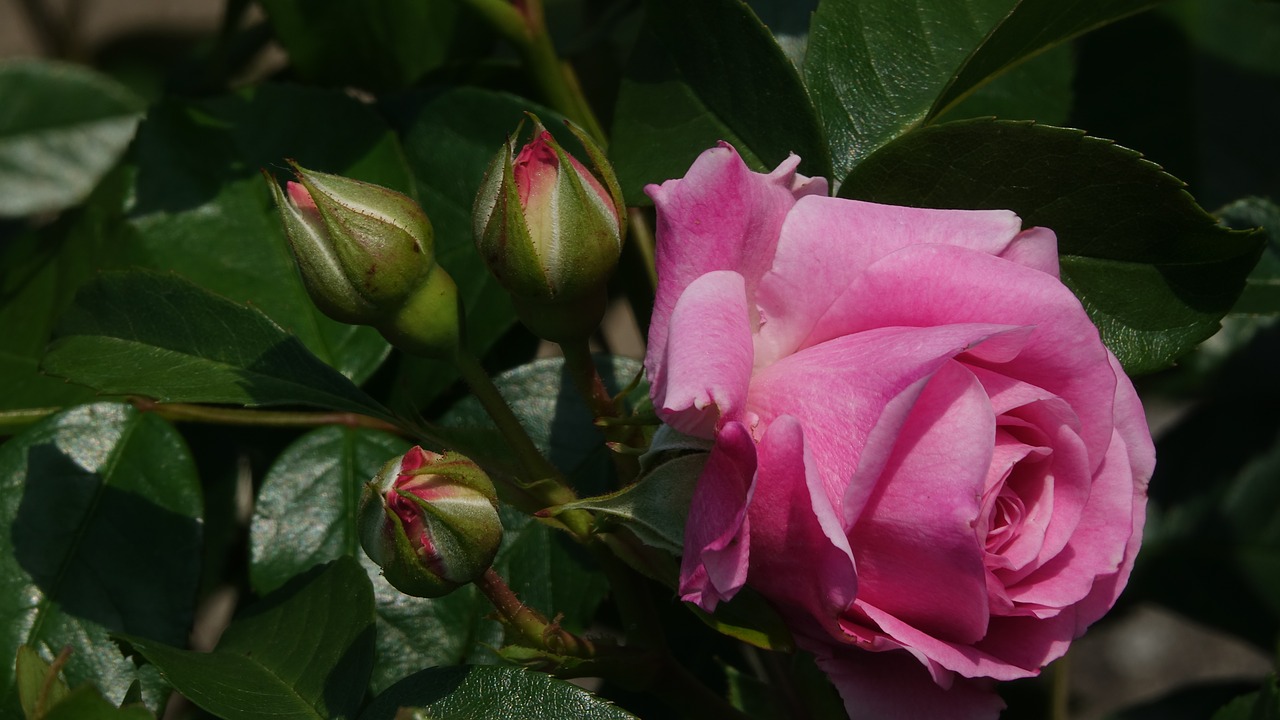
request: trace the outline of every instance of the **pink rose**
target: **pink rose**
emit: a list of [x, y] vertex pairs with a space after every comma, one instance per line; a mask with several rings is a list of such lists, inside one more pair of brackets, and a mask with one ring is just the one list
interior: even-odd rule
[[795, 156], [767, 175], [749, 171], [732, 147], [725, 144], [702, 153], [684, 178], [646, 188], [656, 203], [659, 281], [646, 364], [658, 413], [674, 430], [715, 441], [688, 513], [680, 592], [709, 611], [748, 583], [771, 601], [833, 680], [854, 718], [992, 718], [1003, 707], [992, 682], [1035, 675], [1112, 606], [1129, 575], [1140, 540], [1154, 450], [1136, 392], [1073, 294], [1059, 281], [1055, 235], [1047, 228], [1026, 229], [1013, 212], [916, 209], [829, 198], [825, 179], [798, 176]]

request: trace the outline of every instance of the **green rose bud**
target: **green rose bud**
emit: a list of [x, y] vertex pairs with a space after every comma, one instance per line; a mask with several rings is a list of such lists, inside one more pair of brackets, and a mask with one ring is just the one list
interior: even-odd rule
[[470, 459], [451, 451], [442, 455], [414, 447], [402, 457], [390, 461], [365, 488], [359, 510], [360, 543], [371, 559], [382, 568], [387, 581], [404, 593], [420, 597], [440, 597], [474, 580], [489, 568], [501, 542], [502, 532], [494, 486], [485, 473]]
[[601, 150], [582, 132], [570, 124], [569, 129], [580, 139], [595, 167], [595, 175], [562, 148], [534, 116], [533, 139], [516, 153], [516, 136], [512, 136], [490, 164], [472, 211], [477, 247], [492, 274], [515, 299], [520, 318], [537, 336], [556, 341], [582, 338], [594, 331], [603, 315], [607, 299], [605, 286], [617, 263], [624, 230], [625, 209], [617, 181]]
[[273, 180], [269, 183], [283, 222], [286, 235], [308, 293], [323, 313], [341, 322], [374, 326], [397, 347], [416, 353], [436, 357], [450, 357], [459, 346], [460, 308], [453, 279], [434, 261], [432, 225], [423, 210], [409, 197], [381, 186], [305, 169], [291, 162], [299, 182], [288, 181], [284, 190]]

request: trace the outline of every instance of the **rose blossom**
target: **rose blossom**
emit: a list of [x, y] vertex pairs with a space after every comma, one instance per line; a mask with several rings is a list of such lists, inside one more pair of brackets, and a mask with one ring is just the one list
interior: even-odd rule
[[794, 155], [768, 175], [749, 171], [732, 147], [725, 144], [702, 153], [684, 178], [646, 188], [657, 207], [658, 289], [645, 364], [661, 419], [682, 433], [715, 440], [690, 506], [680, 584], [681, 596], [710, 611], [748, 583], [772, 602], [837, 686], [852, 717], [992, 718], [1003, 707], [992, 681], [1033, 676], [1111, 607], [1128, 578], [1140, 540], [1154, 451], [1136, 392], [1077, 300], [1058, 278], [1056, 236], [1046, 228], [1026, 229], [1014, 212], [916, 209], [829, 198], [825, 180], [797, 175]]

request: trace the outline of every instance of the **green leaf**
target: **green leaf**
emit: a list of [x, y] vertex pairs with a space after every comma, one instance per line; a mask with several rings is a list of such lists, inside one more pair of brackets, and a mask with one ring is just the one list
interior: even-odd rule
[[[466, 313], [466, 338], [471, 351], [482, 357], [516, 322], [515, 310], [507, 293], [489, 273], [475, 247], [471, 220], [473, 204], [486, 168], [506, 140], [526, 118], [524, 111], [534, 112], [567, 148], [579, 148], [557, 113], [511, 94], [466, 87], [402, 97], [387, 108], [402, 136], [407, 160], [419, 187], [422, 204], [435, 228], [437, 259], [456, 281]], [[396, 384], [419, 408], [459, 379], [450, 363], [406, 357]]]
[[[66, 645], [73, 650], [63, 672], [71, 686], [90, 682], [117, 703], [139, 676], [133, 664], [122, 656], [108, 637], [109, 631], [146, 634], [173, 643], [184, 643], [190, 626], [199, 574], [201, 490], [191, 458], [179, 434], [155, 415], [144, 415], [123, 404], [101, 403], [73, 408], [40, 422], [0, 447], [0, 629], [0, 656], [14, 657], [18, 647], [25, 644], [51, 659]], [[0, 679], [0, 715], [15, 716], [19, 710], [12, 664]], [[161, 700], [147, 687], [148, 703]]]
[[24, 718], [28, 720], [39, 720], [44, 717], [47, 711], [71, 693], [67, 684], [53, 664], [44, 660], [36, 650], [26, 645], [18, 646], [15, 670], [15, 683]]
[[[603, 435], [594, 425], [594, 418], [565, 372], [562, 358], [551, 358], [531, 362], [503, 373], [493, 380], [540, 451], [566, 475], [584, 482], [578, 489], [583, 492], [599, 492], [605, 488], [604, 480], [611, 466]], [[439, 419], [441, 424], [469, 431], [473, 438], [470, 442], [478, 444], [493, 436], [477, 434], [484, 431], [497, 432], [477, 399], [469, 395], [457, 403]], [[597, 355], [594, 359], [608, 392], [617, 393], [642, 371], [640, 362], [629, 358]], [[648, 383], [642, 383], [628, 393], [626, 410], [647, 399]], [[489, 447], [486, 456], [494, 455], [494, 448]]]
[[929, 116], [935, 117], [991, 78], [1026, 59], [1089, 31], [1155, 6], [1162, 0], [1082, 0], [1067, 7], [1054, 0], [1019, 0], [997, 26], [992, 29], [949, 81], [930, 109]]
[[719, 604], [713, 614], [707, 613], [692, 603], [684, 603], [686, 607], [705, 624], [720, 633], [762, 649], [784, 652], [794, 652], [795, 644], [790, 629], [770, 603], [750, 587], [742, 587], [730, 601]]
[[492, 654], [481, 646], [501, 643], [500, 626], [486, 618], [493, 610], [471, 585], [442, 598], [426, 599], [404, 595], [387, 583], [360, 547], [357, 532], [357, 509], [363, 487], [389, 460], [406, 452], [410, 444], [398, 438], [372, 430], [331, 427], [309, 432], [285, 449], [268, 471], [258, 496], [251, 526], [250, 582], [257, 593], [270, 592], [315, 565], [346, 556], [357, 558], [369, 573], [373, 588], [377, 621], [377, 642], [371, 684], [377, 692], [421, 667], [450, 665], [477, 661]]
[[1032, 120], [1052, 125], [1066, 125], [1071, 116], [1075, 64], [1071, 46], [1063, 45], [1051, 49], [1011, 68], [991, 81], [976, 88], [974, 92], [939, 115], [933, 122], [942, 122], [991, 116], [1003, 119], [1020, 120]]
[[0, 408], [9, 410], [66, 407], [95, 399], [93, 393], [84, 388], [42, 375], [37, 370], [38, 361], [50, 339], [57, 319], [72, 302], [77, 289], [99, 272], [116, 264], [118, 252], [110, 240], [122, 225], [119, 208], [129, 184], [129, 174], [118, 169], [107, 176], [84, 205], [62, 213], [58, 220], [35, 231], [20, 235], [0, 247], [0, 326], [5, 328], [5, 343], [0, 352]]
[[82, 201], [124, 152], [133, 137], [143, 108], [142, 100], [111, 79], [82, 66], [41, 60], [10, 60], [0, 64], [0, 97], [6, 98], [0, 109], [0, 217], [13, 217], [64, 209]]
[[422, 708], [425, 716], [437, 720], [466, 720], [476, 718], [491, 720], [626, 720], [634, 716], [572, 684], [535, 672], [517, 668], [484, 666], [457, 667], [428, 669], [406, 678], [378, 696], [361, 716], [361, 720], [393, 720], [399, 708]]
[[322, 315], [310, 301], [297, 271], [260, 169], [283, 169], [284, 158], [293, 158], [307, 168], [344, 175], [413, 194], [412, 181], [396, 138], [374, 110], [340, 93], [288, 86], [262, 85], [236, 95], [198, 101], [170, 100], [150, 109], [130, 157], [137, 168], [136, 197], [129, 210], [130, 232], [122, 238], [124, 260], [154, 269], [175, 271], [197, 284], [239, 303], [252, 304], [300, 339], [313, 354], [357, 382], [367, 379], [387, 355], [388, 345], [372, 328], [340, 324]]
[[829, 176], [830, 162], [821, 127], [794, 66], [748, 6], [736, 0], [713, 0], [693, 3], [676, 0], [648, 0], [647, 38], [637, 44], [619, 92], [610, 151], [628, 205], [649, 204], [643, 185], [682, 176], [699, 154], [721, 140], [733, 143], [749, 166], [761, 171], [771, 170], [794, 152], [803, 159], [799, 170], [808, 175]]
[[492, 44], [475, 17], [464, 11], [466, 4], [441, 0], [367, 0], [358, 4], [339, 0], [265, 0], [262, 4], [279, 40], [299, 75], [310, 81], [339, 86], [351, 85], [372, 90], [402, 89], [458, 54], [478, 55]]
[[891, 204], [925, 207], [981, 209], [1007, 208], [1019, 213], [1025, 226], [1050, 227], [1058, 236], [1062, 279], [1078, 295], [1108, 346], [1132, 374], [1162, 369], [1216, 331], [1220, 320], [1236, 300], [1261, 248], [1258, 237], [1224, 230], [1185, 193], [1182, 183], [1132, 151], [1075, 130], [1004, 121], [972, 120], [922, 128], [905, 135], [856, 168], [841, 187], [840, 196]]
[[1264, 684], [1260, 691], [1238, 698], [1227, 705], [1213, 715], [1213, 720], [1280, 720], [1280, 692], [1275, 675], [1271, 675]]
[[53, 707], [51, 712], [44, 716], [42, 720], [155, 720], [155, 716], [144, 707], [136, 705], [126, 705], [120, 708], [108, 702], [91, 686], [80, 686], [63, 701]]
[[683, 552], [685, 524], [689, 507], [697, 481], [707, 458], [705, 452], [680, 456], [659, 465], [641, 477], [639, 481], [614, 493], [588, 498], [558, 507], [555, 512], [576, 508], [594, 511], [624, 525], [646, 544], [676, 554]]
[[133, 271], [104, 274], [81, 291], [74, 306], [67, 312], [42, 363], [42, 370], [111, 394], [136, 394], [170, 402], [205, 402], [247, 405], [301, 404], [361, 413], [394, 421], [389, 412], [336, 371], [318, 360], [298, 341], [257, 310], [235, 304], [174, 275]]
[[1234, 229], [1262, 228], [1267, 238], [1264, 251], [1259, 261], [1247, 279], [1244, 291], [1232, 310], [1234, 314], [1280, 316], [1280, 206], [1267, 199], [1252, 197], [1236, 201], [1219, 210], [1217, 214], [1225, 225]]
[[1088, 0], [1065, 7], [1053, 0], [994, 0], [930, 1], [905, 5], [895, 0], [825, 0], [814, 16], [805, 68], [806, 81], [829, 138], [836, 177], [841, 177], [889, 142], [942, 113], [977, 88], [1014, 65], [1079, 34], [1155, 4], [1156, 0]]
[[157, 667], [174, 688], [200, 707], [227, 720], [264, 720], [354, 718], [366, 691], [374, 650], [374, 597], [365, 571], [354, 559], [345, 557], [296, 579], [250, 608], [227, 628], [213, 653], [186, 651], [136, 635], [122, 636], [134, 649]]

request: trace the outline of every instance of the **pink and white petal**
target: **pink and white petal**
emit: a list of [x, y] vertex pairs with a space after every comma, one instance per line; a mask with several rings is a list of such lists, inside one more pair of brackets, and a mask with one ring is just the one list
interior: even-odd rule
[[758, 446], [758, 471], [749, 512], [752, 546], [750, 576], [752, 585], [788, 616], [807, 616], [821, 625], [823, 632], [838, 638], [843, 635], [838, 622], [840, 615], [853, 601], [858, 591], [858, 577], [849, 543], [841, 526], [841, 522], [822, 485], [816, 465], [806, 444], [804, 429], [792, 416], [780, 416], [770, 424]]
[[869, 652], [852, 649], [838, 649], [830, 652], [814, 654], [817, 664], [828, 676], [839, 692], [851, 720], [917, 720], [924, 717], [933, 720], [995, 720], [1006, 705], [995, 691], [994, 683], [986, 680], [953, 677], [948, 688], [940, 687], [918, 661], [905, 651]]
[[925, 245], [906, 248], [879, 260], [864, 271], [830, 309], [814, 333], [802, 343], [802, 348], [826, 341], [835, 330], [844, 335], [875, 328], [899, 326], [928, 327], [959, 323], [986, 323], [1035, 327], [1020, 353], [1007, 362], [993, 362], [974, 355], [968, 362], [1032, 385], [1062, 398], [1079, 416], [1082, 438], [1096, 467], [1110, 443], [1116, 380], [1096, 329], [1071, 291], [1051, 275], [997, 257], [958, 247]]
[[765, 424], [782, 415], [793, 415], [805, 429], [805, 445], [812, 453], [828, 497], [842, 519], [845, 530], [853, 526], [890, 455], [897, 434], [925, 381], [952, 357], [980, 343], [1016, 329], [998, 325], [968, 324], [937, 327], [886, 327], [838, 338], [785, 358], [757, 373], [751, 383], [747, 404], [749, 413]]
[[998, 254], [1000, 257], [1049, 274], [1056, 278], [1060, 276], [1060, 268], [1056, 235], [1051, 229], [1040, 227], [1032, 227], [1019, 233], [1004, 251]]
[[751, 379], [753, 349], [744, 279], [739, 274], [729, 271], [717, 271], [698, 277], [685, 289], [670, 318], [671, 341], [662, 355], [649, 354], [646, 359], [655, 409], [662, 420], [683, 433], [704, 438], [712, 437], [718, 422], [740, 419]]
[[721, 429], [695, 489], [686, 523], [685, 545], [680, 574], [679, 592], [682, 598], [711, 613], [720, 601], [731, 599], [747, 580], [751, 542], [748, 509], [753, 493], [757, 463], [755, 444], [746, 428], [741, 423], [729, 422]]
[[901, 429], [892, 455], [849, 538], [859, 570], [859, 598], [933, 635], [958, 643], [975, 643], [987, 633], [989, 601], [986, 586], [985, 552], [976, 533], [987, 470], [991, 465], [996, 423], [982, 386], [962, 365], [953, 361], [942, 365], [925, 387]]
[[800, 158], [790, 157], [769, 175], [750, 171], [732, 146], [722, 143], [700, 154], [684, 177], [645, 187], [656, 206], [656, 261], [659, 280], [648, 341], [650, 352], [661, 358], [667, 344], [669, 319], [679, 298], [695, 279], [707, 273], [729, 269], [743, 275], [749, 295], [753, 295], [756, 284], [771, 263], [784, 218], [799, 196], [826, 191], [825, 182], [810, 181], [794, 172]]
[[[969, 211], [912, 208], [813, 196], [800, 199], [784, 221], [772, 267], [760, 282], [757, 299], [762, 318], [758, 342], [757, 366], [763, 366], [796, 350], [804, 339], [812, 334], [832, 303], [867, 266], [884, 256], [908, 246], [927, 243], [954, 245], [992, 254], [1004, 252], [1020, 230], [1020, 218], [1007, 210]], [[822, 333], [824, 340], [845, 334], [836, 328]]]

